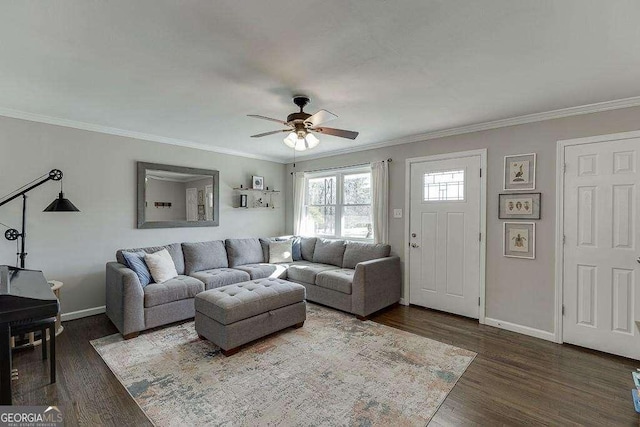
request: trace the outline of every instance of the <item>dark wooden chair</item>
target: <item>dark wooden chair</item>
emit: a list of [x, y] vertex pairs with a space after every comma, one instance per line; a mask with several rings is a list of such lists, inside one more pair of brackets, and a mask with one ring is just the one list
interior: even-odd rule
[[56, 341], [56, 317], [49, 318], [35, 321], [29, 321], [29, 323], [21, 323], [11, 325], [11, 336], [17, 336], [39, 331], [41, 334], [41, 339], [42, 359], [45, 360], [48, 358], [47, 353], [47, 329], [49, 332], [49, 349], [50, 371], [50, 384], [56, 383], [55, 339]]

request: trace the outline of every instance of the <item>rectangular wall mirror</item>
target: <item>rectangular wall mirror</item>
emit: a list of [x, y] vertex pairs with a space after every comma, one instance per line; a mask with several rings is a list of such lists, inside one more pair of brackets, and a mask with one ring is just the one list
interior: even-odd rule
[[146, 228], [205, 227], [219, 225], [219, 171], [213, 170], [201, 169], [141, 162], [137, 162], [137, 228]]

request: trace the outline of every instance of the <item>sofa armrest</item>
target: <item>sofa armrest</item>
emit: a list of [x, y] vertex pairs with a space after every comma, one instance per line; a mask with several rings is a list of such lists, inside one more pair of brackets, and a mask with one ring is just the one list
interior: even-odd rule
[[360, 316], [366, 316], [399, 301], [401, 297], [402, 280], [401, 273], [400, 258], [395, 256], [361, 262], [356, 265], [354, 278], [352, 288], [352, 312]]
[[135, 272], [124, 265], [116, 262], [110, 262], [106, 264], [106, 314], [118, 329], [122, 335], [126, 335], [143, 330], [145, 329], [144, 312], [144, 294], [143, 289]]

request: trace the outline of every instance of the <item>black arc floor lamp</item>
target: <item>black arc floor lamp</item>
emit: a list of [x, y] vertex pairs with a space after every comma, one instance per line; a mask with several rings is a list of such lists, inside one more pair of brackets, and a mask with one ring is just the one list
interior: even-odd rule
[[27, 184], [9, 193], [4, 199], [0, 201], [0, 207], [21, 196], [23, 197], [22, 216], [22, 231], [11, 228], [5, 232], [5, 238], [11, 241], [21, 239], [20, 253], [17, 254], [20, 260], [20, 268], [25, 268], [26, 250], [26, 209], [27, 193], [32, 190], [49, 181], [60, 181], [61, 185], [59, 197], [47, 206], [43, 212], [80, 212], [69, 200], [65, 198], [62, 189], [62, 182], [63, 174], [61, 170], [57, 169], [53, 169], [49, 173], [39, 177]]

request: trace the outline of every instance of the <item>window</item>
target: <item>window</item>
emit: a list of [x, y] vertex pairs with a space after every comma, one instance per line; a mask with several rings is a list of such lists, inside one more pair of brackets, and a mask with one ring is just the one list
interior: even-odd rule
[[306, 179], [305, 212], [305, 229], [315, 235], [326, 237], [339, 237], [353, 239], [373, 239], [371, 200], [371, 172], [369, 168], [360, 168], [336, 171], [330, 171], [309, 175]]
[[464, 201], [464, 180], [465, 170], [453, 170], [451, 171], [437, 172], [424, 174], [424, 193], [423, 197], [424, 201]]

